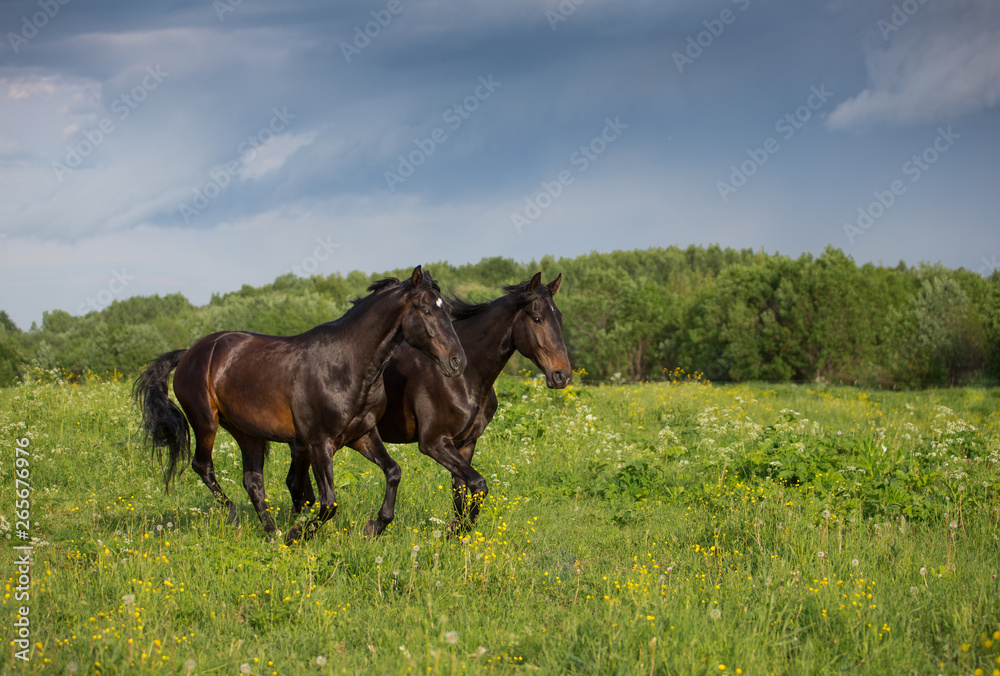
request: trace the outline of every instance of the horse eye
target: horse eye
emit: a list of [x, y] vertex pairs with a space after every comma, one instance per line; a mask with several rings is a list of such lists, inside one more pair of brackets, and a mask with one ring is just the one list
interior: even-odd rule
[[532, 321], [537, 324], [541, 324], [543, 322], [542, 321], [541, 317], [537, 316], [532, 316]]
[[431, 311], [426, 308], [422, 308], [421, 311], [424, 315], [428, 316], [431, 315]]

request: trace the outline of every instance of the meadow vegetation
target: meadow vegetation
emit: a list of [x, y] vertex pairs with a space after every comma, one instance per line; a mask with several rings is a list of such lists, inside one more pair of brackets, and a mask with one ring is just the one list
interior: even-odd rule
[[[18, 607], [30, 607], [30, 662], [17, 659], [13, 641], [0, 663], [0, 671], [35, 673], [317, 674], [360, 673], [789, 674], [793, 673], [1000, 674], [1000, 391], [978, 388], [893, 392], [827, 385], [712, 384], [676, 371], [664, 382], [545, 389], [542, 379], [504, 376], [496, 385], [501, 408], [479, 445], [475, 463], [492, 488], [473, 533], [448, 538], [445, 525], [452, 518], [449, 474], [412, 446], [389, 447], [404, 469], [396, 519], [379, 539], [365, 539], [360, 530], [381, 501], [383, 473], [349, 448], [336, 454], [339, 511], [314, 540], [291, 547], [265, 536], [242, 487], [239, 451], [231, 437], [219, 435], [214, 459], [225, 489], [241, 508], [241, 526], [226, 526], [205, 485], [188, 469], [166, 495], [160, 471], [144, 447], [126, 382], [87, 375], [69, 383], [59, 371], [32, 372], [22, 384], [0, 390], [2, 562], [21, 541], [9, 507], [15, 503], [14, 448], [25, 438], [30, 459], [32, 564], [29, 601], [18, 602], [15, 564], [3, 563], [2, 636], [14, 637]], [[264, 475], [279, 529], [293, 524], [284, 479], [289, 460], [287, 446], [274, 445]]]

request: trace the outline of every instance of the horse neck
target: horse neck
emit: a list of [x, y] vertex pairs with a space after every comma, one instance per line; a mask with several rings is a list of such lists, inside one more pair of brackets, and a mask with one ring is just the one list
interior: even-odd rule
[[363, 299], [364, 306], [359, 305], [351, 309], [358, 314], [354, 317], [345, 316], [349, 321], [342, 324], [341, 328], [348, 330], [352, 340], [358, 347], [356, 353], [352, 355], [351, 366], [363, 365], [362, 370], [355, 375], [361, 392], [367, 392], [380, 376], [385, 364], [403, 339], [402, 322], [402, 304], [399, 294], [391, 290], [379, 293], [375, 298]]
[[491, 387], [515, 351], [512, 333], [513, 323], [519, 308], [505, 299], [500, 299], [490, 304], [485, 310], [471, 317], [454, 321], [453, 325], [466, 353], [467, 361], [465, 381], [476, 383], [479, 388]]

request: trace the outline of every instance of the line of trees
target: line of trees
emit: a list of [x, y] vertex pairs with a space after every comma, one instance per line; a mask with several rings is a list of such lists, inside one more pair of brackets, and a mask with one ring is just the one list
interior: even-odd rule
[[[787, 256], [711, 246], [624, 251], [526, 263], [495, 257], [459, 267], [443, 262], [426, 265], [444, 289], [479, 300], [499, 296], [501, 285], [526, 279], [541, 268], [547, 280], [562, 272], [564, 280], [557, 302], [565, 317], [564, 333], [572, 362], [592, 379], [655, 379], [678, 368], [717, 380], [824, 381], [887, 387], [911, 387], [1000, 381], [1000, 272], [987, 278], [965, 269], [952, 270], [937, 265], [859, 266], [839, 249], [828, 248], [820, 255]], [[386, 276], [406, 276], [408, 269], [369, 275], [358, 272], [301, 278], [288, 274], [268, 285], [215, 296], [206, 306], [196, 307], [181, 295], [128, 298], [81, 317], [59, 310], [44, 313], [42, 324], [23, 332], [0, 310], [0, 386], [15, 382], [29, 365], [74, 373], [116, 371], [130, 376], [156, 354], [182, 347], [213, 331], [239, 329], [289, 336], [340, 316], [371, 281]], [[513, 369], [527, 365], [515, 359]]]

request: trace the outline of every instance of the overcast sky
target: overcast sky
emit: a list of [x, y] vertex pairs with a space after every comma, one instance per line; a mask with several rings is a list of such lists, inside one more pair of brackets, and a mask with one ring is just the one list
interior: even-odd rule
[[4, 0], [0, 9], [0, 306], [25, 330], [56, 307], [77, 315], [131, 295], [181, 292], [197, 305], [244, 284], [261, 285], [284, 273], [376, 272], [440, 259], [459, 264], [499, 255], [520, 261], [653, 246], [718, 244], [796, 255], [834, 245], [861, 263], [935, 262], [989, 273], [1000, 258], [1000, 5], [994, 0], [542, 0], [381, 0], [365, 3], [181, 0], [166, 3]]

